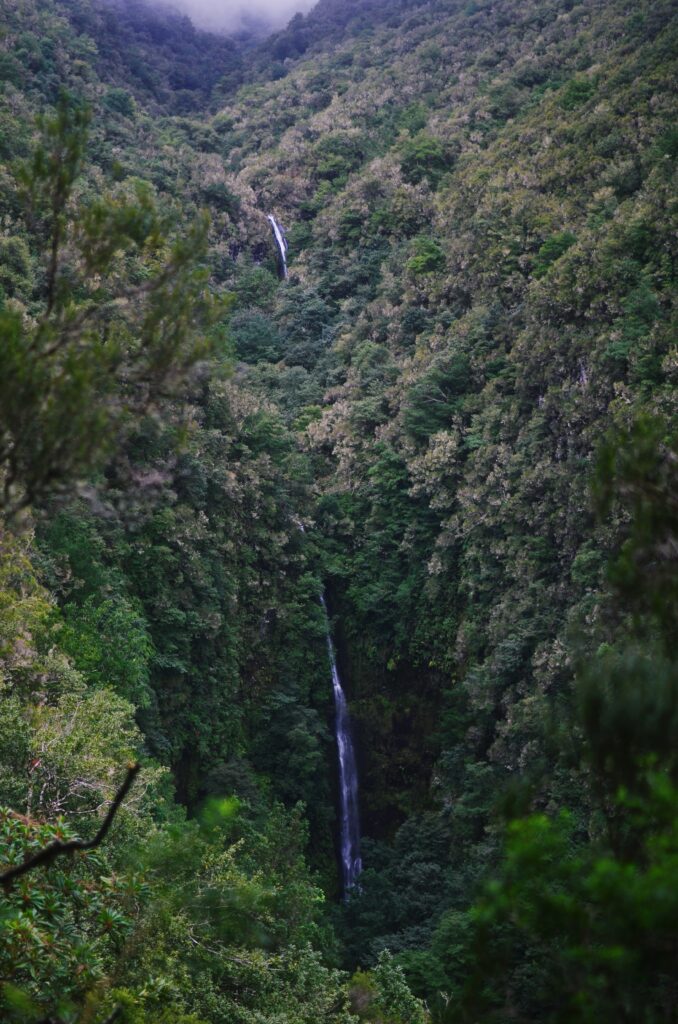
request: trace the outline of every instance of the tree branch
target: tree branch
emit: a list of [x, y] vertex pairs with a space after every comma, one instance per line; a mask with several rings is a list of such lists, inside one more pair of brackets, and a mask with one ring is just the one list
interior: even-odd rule
[[0, 883], [6, 888], [23, 875], [39, 867], [50, 865], [56, 858], [62, 855], [70, 854], [78, 850], [90, 850], [96, 848], [103, 840], [110, 829], [118, 810], [129, 791], [140, 769], [140, 764], [129, 765], [126, 778], [116, 794], [103, 821], [101, 826], [95, 836], [90, 840], [75, 839], [64, 842], [57, 839], [19, 865], [9, 869], [0, 875]]

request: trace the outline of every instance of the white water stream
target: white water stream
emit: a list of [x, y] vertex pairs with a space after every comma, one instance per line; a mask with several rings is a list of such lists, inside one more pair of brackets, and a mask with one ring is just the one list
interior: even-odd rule
[[287, 257], [288, 245], [284, 230], [274, 216], [269, 214], [267, 218], [271, 226], [278, 251], [281, 277], [284, 279], [288, 279]]
[[362, 869], [362, 863], [360, 853], [360, 837], [357, 770], [348, 707], [338, 670], [335, 651], [331, 636], [329, 621], [325, 599], [321, 596], [321, 603], [326, 616], [327, 628], [326, 634], [332, 681], [335, 706], [335, 729], [338, 753], [340, 801], [340, 840], [343, 887], [345, 894], [355, 885]]

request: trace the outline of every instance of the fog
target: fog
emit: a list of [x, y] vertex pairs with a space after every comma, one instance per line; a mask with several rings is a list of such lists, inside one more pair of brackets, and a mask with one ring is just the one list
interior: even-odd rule
[[256, 22], [264, 23], [271, 28], [282, 28], [298, 12], [306, 13], [318, 0], [171, 0], [167, 5], [186, 13], [197, 27], [218, 31], [232, 31]]

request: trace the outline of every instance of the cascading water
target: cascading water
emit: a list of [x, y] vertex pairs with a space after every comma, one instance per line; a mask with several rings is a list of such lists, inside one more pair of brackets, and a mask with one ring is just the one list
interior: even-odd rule
[[280, 276], [284, 279], [288, 279], [287, 259], [288, 243], [284, 231], [282, 227], [273, 215], [268, 215], [267, 219], [270, 223], [278, 251], [279, 257]]
[[326, 617], [327, 629], [326, 633], [336, 714], [335, 725], [338, 752], [340, 797], [340, 838], [343, 886], [345, 894], [355, 885], [362, 868], [360, 852], [360, 840], [357, 769], [347, 702], [341, 683], [337, 665], [336, 656], [330, 630], [329, 621], [325, 599], [322, 595], [320, 599]]

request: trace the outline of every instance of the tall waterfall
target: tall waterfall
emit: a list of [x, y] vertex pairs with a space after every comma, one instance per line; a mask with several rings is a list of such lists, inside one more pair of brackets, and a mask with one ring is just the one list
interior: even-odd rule
[[326, 616], [327, 628], [327, 645], [331, 670], [335, 707], [335, 728], [338, 752], [340, 797], [340, 836], [343, 885], [345, 894], [355, 885], [362, 868], [360, 852], [360, 838], [357, 770], [348, 707], [338, 670], [335, 651], [331, 636], [329, 621], [325, 599], [321, 596], [321, 603]]
[[287, 257], [288, 245], [284, 230], [273, 215], [268, 215], [267, 219], [270, 223], [278, 251], [281, 278], [288, 279]]

